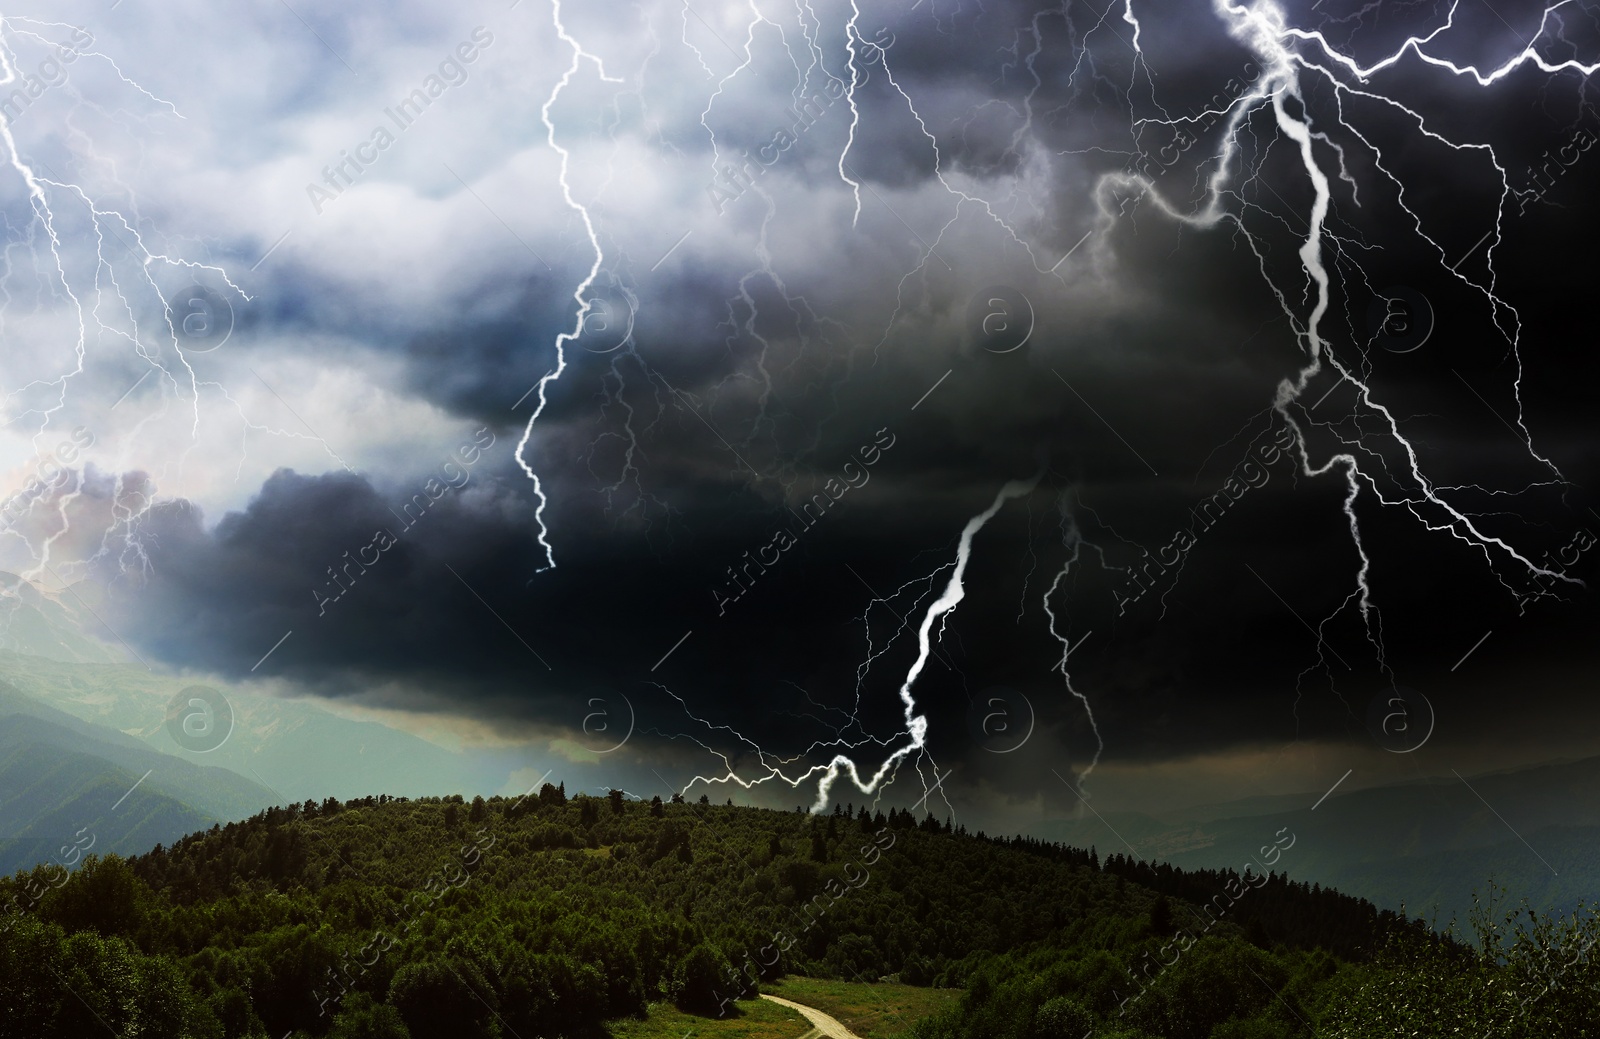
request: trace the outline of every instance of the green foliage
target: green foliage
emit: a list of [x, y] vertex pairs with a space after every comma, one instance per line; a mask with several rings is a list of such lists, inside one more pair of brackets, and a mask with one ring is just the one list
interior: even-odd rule
[[1044, 1002], [1036, 1011], [1029, 1033], [1030, 1039], [1076, 1039], [1093, 1029], [1095, 1021], [1092, 1014], [1078, 1001], [1068, 996], [1055, 996]]
[[[211, 995], [207, 1003], [207, 1012], [220, 1028], [220, 1035], [231, 1037], [244, 1037], [248, 1039], [260, 1039], [268, 1034], [255, 1012], [249, 996], [237, 987], [226, 987], [218, 990]], [[354, 1037], [340, 1037], [340, 1039], [354, 1039]]]
[[1154, 979], [1129, 1006], [1127, 1017], [1132, 1024], [1169, 1039], [1207, 1039], [1215, 1028], [1234, 1017], [1251, 1017], [1271, 1003], [1287, 979], [1288, 970], [1279, 958], [1237, 939], [1224, 939], [1206, 936], [1188, 950], [1174, 949], [1175, 959], [1169, 964], [1160, 956], [1142, 955], [1136, 966], [1147, 979], [1154, 964]]
[[209, 1008], [198, 1003], [177, 967], [168, 959], [143, 955], [120, 938], [104, 937], [90, 930], [69, 934], [56, 924], [23, 919], [0, 938], [0, 1039], [104, 1035], [105, 1031], [130, 1039], [220, 1039], [222, 1033]]
[[674, 1003], [680, 1009], [688, 1012], [709, 1015], [717, 1015], [721, 1008], [721, 997], [718, 991], [731, 968], [725, 956], [707, 944], [701, 943], [693, 948], [678, 964], [673, 974], [672, 991]]
[[480, 994], [491, 990], [472, 962], [444, 957], [408, 964], [396, 973], [389, 989], [389, 1001], [399, 1013], [412, 1039], [454, 1039], [458, 1037], [487, 1037], [496, 1009]]
[[336, 1018], [332, 1029], [328, 1034], [328, 1039], [414, 1039], [405, 1024], [400, 1012], [389, 1004], [376, 1002], [365, 993], [355, 993], [347, 1002], [345, 1007]]
[[[1097, 1037], [1184, 1039], [1388, 1035], [1369, 1021], [1435, 1022], [1390, 1004], [1423, 1007], [1454, 999], [1473, 1014], [1519, 1006], [1531, 1029], [1557, 1017], [1596, 1021], [1586, 964], [1564, 970], [1561, 985], [1537, 989], [1566, 945], [1585, 936], [1550, 921], [1527, 921], [1526, 954], [1432, 939], [1356, 900], [1272, 879], [1233, 898], [1220, 895], [1237, 877], [1099, 861], [1093, 853], [1030, 840], [991, 839], [900, 811], [821, 817], [718, 805], [573, 796], [547, 784], [535, 798], [486, 800], [377, 798], [292, 805], [195, 835], [136, 859], [91, 858], [29, 910], [0, 919], [0, 1038], [49, 1039], [104, 1033], [184, 1039], [412, 1039], [599, 1035], [606, 1021], [644, 1017], [650, 1003], [670, 1000], [693, 1014], [715, 1017], [783, 973], [875, 983], [883, 978], [969, 990], [957, 1005], [916, 1026], [919, 1039], [1079, 1039], [1092, 1027]], [[1355, 957], [1369, 936], [1390, 933], [1388, 950], [1370, 963]], [[22, 896], [32, 877], [0, 878], [0, 906]], [[1332, 935], [1346, 956], [1313, 949], [1318, 935]], [[1254, 899], [1280, 917], [1250, 916]]]
[[1172, 935], [1174, 928], [1171, 906], [1167, 896], [1163, 894], [1158, 896], [1152, 904], [1149, 919], [1150, 932], [1157, 937], [1166, 937]]
[[126, 860], [114, 855], [102, 857], [91, 854], [63, 885], [46, 896], [40, 909], [44, 917], [60, 924], [69, 931], [90, 929], [104, 935], [135, 935], [141, 930], [152, 895], [146, 885], [138, 879]]
[[1328, 1036], [1338, 1039], [1367, 1039], [1394, 1034], [1460, 1034], [1478, 1039], [1592, 1039], [1600, 1033], [1600, 919], [1580, 902], [1576, 914], [1563, 919], [1537, 915], [1525, 902], [1501, 910], [1503, 891], [1492, 890], [1486, 901], [1474, 897], [1471, 946], [1445, 939], [1398, 935], [1375, 963], [1350, 973], [1327, 991]]

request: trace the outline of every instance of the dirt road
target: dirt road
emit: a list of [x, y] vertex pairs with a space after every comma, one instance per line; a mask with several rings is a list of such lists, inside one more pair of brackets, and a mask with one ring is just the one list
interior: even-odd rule
[[790, 1000], [761, 993], [760, 998], [772, 1001], [800, 1012], [813, 1024], [815, 1030], [807, 1035], [825, 1036], [833, 1039], [861, 1039], [836, 1019], [818, 1010]]

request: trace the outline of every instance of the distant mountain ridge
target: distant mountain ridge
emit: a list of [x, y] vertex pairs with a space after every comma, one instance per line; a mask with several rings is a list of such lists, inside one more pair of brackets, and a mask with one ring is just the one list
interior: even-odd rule
[[68, 663], [108, 663], [121, 658], [88, 631], [104, 630], [75, 592], [60, 597], [43, 591], [17, 575], [0, 571], [0, 649]]
[[194, 681], [132, 663], [95, 616], [91, 604], [97, 589], [76, 585], [59, 594], [49, 593], [13, 575], [0, 573], [0, 678], [24, 694], [86, 722], [111, 727], [142, 741], [150, 748], [230, 770], [273, 791], [278, 804], [332, 796], [346, 798], [381, 791], [408, 796], [502, 790], [511, 772], [522, 765], [508, 754], [455, 752], [381, 723], [348, 719], [307, 701], [261, 695], [206, 681], [225, 696], [233, 713], [233, 732], [221, 746], [200, 756], [183, 749], [165, 731], [168, 702]]
[[77, 719], [25, 695], [0, 680], [0, 874], [46, 862], [73, 866], [85, 852], [140, 853], [216, 823], [246, 818], [275, 800], [269, 791], [225, 769], [196, 765], [170, 754], [162, 754], [126, 734]]
[[1272, 868], [1366, 898], [1381, 907], [1430, 915], [1437, 908], [1441, 926], [1453, 916], [1464, 920], [1475, 892], [1484, 893], [1488, 876], [1507, 887], [1512, 899], [1526, 895], [1534, 906], [1567, 912], [1600, 888], [1600, 756], [1504, 770], [1466, 778], [1429, 778], [1335, 794], [1310, 812], [1319, 794], [1277, 795], [1157, 814], [1103, 813], [1104, 819], [1056, 820], [1030, 828], [1040, 837], [1125, 851], [1114, 831], [1142, 857], [1163, 860], [1184, 868], [1242, 866], [1260, 859], [1260, 849], [1280, 827], [1291, 826], [1301, 840]]

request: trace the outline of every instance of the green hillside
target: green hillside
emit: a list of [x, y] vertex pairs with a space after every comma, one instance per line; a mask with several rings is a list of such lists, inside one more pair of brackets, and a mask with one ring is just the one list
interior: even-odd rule
[[121, 732], [83, 722], [25, 696], [0, 681], [0, 871], [9, 872], [49, 861], [72, 867], [88, 851], [138, 853], [219, 821], [246, 818], [273, 799], [267, 790], [224, 769], [204, 767], [153, 750]]
[[11, 744], [17, 730], [0, 721], [0, 834], [0, 867], [12, 871], [51, 861], [73, 867], [88, 851], [144, 850], [215, 821], [172, 798], [140, 789], [123, 798], [140, 777], [108, 766], [104, 759], [56, 750], [36, 743]]
[[[1182, 872], [1117, 858], [1104, 869], [1093, 852], [1026, 839], [994, 840], [901, 813], [842, 812], [822, 817], [761, 809], [575, 797], [547, 785], [536, 799], [476, 801], [373, 798], [278, 808], [130, 860], [93, 858], [64, 881], [42, 869], [0, 884], [11, 910], [0, 938], [0, 1036], [85, 1036], [108, 1027], [117, 1035], [224, 1037], [298, 1036], [522, 1039], [643, 1033], [631, 1025], [663, 1000], [704, 1022], [744, 1014], [740, 1003], [783, 974], [818, 979], [791, 991], [827, 992], [824, 980], [966, 988], [966, 994], [914, 1028], [929, 1039], [1073, 1036], [1078, 1024], [1120, 1036], [1368, 1036], [1386, 1014], [1432, 1013], [1447, 996], [1481, 1013], [1483, 999], [1509, 1000], [1529, 967], [1515, 946], [1507, 968], [1360, 901], [1269, 876]], [[1523, 1031], [1507, 1035], [1578, 1036], [1581, 1030]], [[1577, 997], [1565, 986], [1530, 1007]], [[1271, 925], [1249, 909], [1253, 898], [1271, 910]], [[1577, 1021], [1598, 1019], [1592, 994]]]

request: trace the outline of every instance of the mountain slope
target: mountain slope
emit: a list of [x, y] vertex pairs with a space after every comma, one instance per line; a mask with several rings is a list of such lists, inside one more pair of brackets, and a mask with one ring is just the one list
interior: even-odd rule
[[[1365, 789], [1330, 797], [1310, 812], [1318, 793], [1203, 806], [1157, 816], [1107, 812], [1106, 818], [1052, 822], [1037, 830], [1056, 839], [1121, 848], [1107, 826], [1129, 841], [1139, 856], [1166, 860], [1185, 868], [1255, 865], [1360, 895], [1386, 908], [1430, 915], [1436, 908], [1441, 923], [1466, 918], [1475, 891], [1483, 894], [1490, 874], [1538, 907], [1567, 913], [1600, 888], [1600, 838], [1599, 757], [1534, 766], [1461, 779], [1430, 779]], [[1296, 845], [1279, 859], [1264, 861], [1261, 850], [1282, 826], [1297, 834]]]
[[0, 649], [68, 663], [104, 663], [126, 659], [125, 651], [109, 649], [98, 634], [89, 634], [97, 629], [110, 637], [75, 595], [52, 596], [13, 574], [0, 572]]
[[271, 789], [279, 802], [363, 795], [379, 789], [412, 796], [443, 791], [499, 790], [518, 761], [489, 754], [470, 755], [454, 752], [397, 729], [374, 722], [345, 719], [310, 702], [267, 696], [213, 684], [227, 699], [233, 715], [233, 730], [221, 747], [198, 755], [174, 743], [166, 728], [168, 706], [174, 696], [194, 684], [190, 679], [148, 671], [137, 664], [69, 662], [0, 651], [0, 680], [79, 719], [125, 732], [154, 750], [186, 757], [189, 761], [223, 767]]
[[148, 744], [116, 730], [83, 721], [21, 692], [0, 680], [0, 716], [12, 741], [29, 742], [65, 753], [79, 753], [95, 757], [138, 778], [148, 771], [151, 775], [145, 785], [184, 802], [211, 818], [226, 820], [250, 816], [272, 801], [269, 790], [226, 769], [200, 764], [152, 749]]
[[0, 817], [0, 870], [11, 872], [48, 861], [74, 867], [89, 851], [141, 852], [216, 821], [170, 797], [141, 789], [128, 793], [140, 775], [109, 766], [103, 759], [15, 740], [16, 733], [0, 722]]
[[508, 752], [458, 753], [381, 723], [345, 718], [308, 701], [269, 696], [210, 683], [229, 702], [234, 726], [224, 744], [201, 755], [178, 746], [165, 727], [169, 704], [195, 681], [127, 662], [128, 652], [99, 621], [90, 605], [99, 591], [87, 583], [54, 595], [12, 575], [0, 574], [0, 678], [24, 693], [79, 718], [138, 737], [154, 749], [230, 770], [272, 789], [279, 801], [359, 796], [378, 790], [403, 795], [504, 790], [512, 772], [526, 764]]
[[89, 850], [138, 853], [216, 822], [246, 817], [273, 799], [267, 790], [223, 769], [200, 766], [156, 751], [123, 733], [86, 723], [22, 695], [0, 681], [0, 870], [7, 873], [49, 860], [72, 866]]

